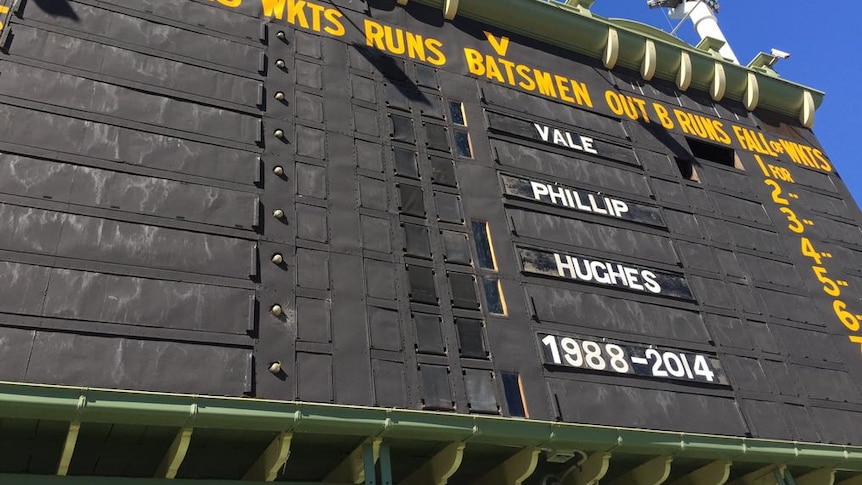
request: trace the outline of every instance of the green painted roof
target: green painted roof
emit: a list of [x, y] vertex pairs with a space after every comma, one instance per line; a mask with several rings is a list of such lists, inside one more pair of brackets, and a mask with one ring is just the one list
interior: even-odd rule
[[[709, 92], [713, 90], [717, 70], [723, 71], [724, 82], [722, 97], [742, 102], [752, 109], [763, 109], [800, 119], [803, 124], [810, 127], [813, 123], [813, 111], [822, 104], [824, 92], [780, 78], [772, 69], [742, 66], [723, 59], [715, 52], [691, 46], [662, 31], [637, 22], [602, 17], [577, 4], [592, 4], [583, 0], [569, 1], [570, 5], [531, 0], [413, 0], [464, 16], [597, 59], [604, 59], [608, 43], [609, 29], [616, 31], [618, 38], [618, 57], [613, 65], [640, 71], [643, 66], [647, 50], [646, 41], [654, 42], [656, 49], [656, 78], [678, 83], [684, 53], [690, 60], [690, 83], [682, 83], [683, 88]], [[410, 0], [398, 0], [405, 4]]]

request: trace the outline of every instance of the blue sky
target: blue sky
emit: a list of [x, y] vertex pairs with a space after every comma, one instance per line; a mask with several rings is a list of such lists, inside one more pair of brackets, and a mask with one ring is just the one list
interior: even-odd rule
[[[718, 17], [725, 34], [741, 63], [746, 65], [759, 52], [775, 48], [791, 53], [791, 58], [779, 62], [775, 67], [782, 77], [826, 92], [825, 101], [816, 114], [815, 133], [857, 202], [862, 204], [862, 84], [862, 43], [862, 0], [840, 0], [833, 2], [804, 2], [800, 0], [721, 0], [721, 7]], [[645, 0], [596, 0], [591, 11], [603, 16], [625, 18], [639, 21], [667, 31], [672, 29], [663, 9], [648, 9]], [[690, 22], [686, 22], [676, 34], [688, 42], [695, 43], [699, 40]]]

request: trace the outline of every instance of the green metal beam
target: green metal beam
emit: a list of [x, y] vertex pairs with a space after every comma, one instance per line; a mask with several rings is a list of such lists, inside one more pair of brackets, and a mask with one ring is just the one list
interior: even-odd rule
[[[762, 71], [715, 58], [708, 52], [689, 45], [665, 32], [637, 22], [615, 19], [607, 19], [592, 13], [584, 7], [530, 0], [460, 0], [457, 14], [601, 60], [605, 57], [609, 30], [614, 28], [619, 49], [615, 64], [636, 71], [641, 71], [644, 59], [644, 47], [647, 41], [655, 42], [656, 51], [654, 76], [675, 83], [680, 73], [680, 59], [685, 52], [691, 62], [684, 67], [691, 70], [691, 88], [710, 93], [714, 72], [722, 71], [726, 78], [726, 92], [722, 94], [728, 98], [743, 102], [748, 91], [747, 81], [749, 72], [755, 76], [760, 90], [758, 106], [763, 109], [794, 117], [802, 118], [810, 109], [822, 105], [824, 95], [821, 91], [767, 74]], [[444, 10], [448, 0], [414, 0]], [[809, 97], [813, 106], [805, 106]], [[652, 76], [652, 68], [648, 73]]]
[[[417, 439], [425, 441], [483, 443], [525, 448], [576, 449], [587, 452], [610, 451], [650, 456], [667, 455], [705, 460], [729, 460], [742, 463], [779, 464], [862, 472], [862, 447], [671, 432], [459, 414], [276, 401], [174, 394], [151, 393], [0, 382], [0, 418], [37, 419], [157, 426], [186, 427], [192, 415], [194, 429], [234, 429], [304, 434]], [[81, 413], [81, 402], [87, 403]]]
[[[179, 480], [136, 478], [100, 477], [80, 476], [68, 476], [64, 477], [37, 475], [0, 474], [0, 485], [247, 485], [254, 482], [229, 480]], [[290, 485], [319, 485], [319, 482], [290, 482]]]

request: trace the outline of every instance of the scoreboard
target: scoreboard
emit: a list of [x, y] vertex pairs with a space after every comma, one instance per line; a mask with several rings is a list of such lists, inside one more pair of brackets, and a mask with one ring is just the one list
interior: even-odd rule
[[[435, 2], [380, 0], [62, 0], [1, 6], [0, 101], [0, 268], [6, 288], [0, 293], [0, 380], [407, 409], [823, 443], [862, 445], [862, 252], [862, 214], [809, 128], [809, 121], [756, 102], [777, 80], [753, 74], [740, 80], [717, 59], [710, 79], [662, 79], [651, 62], [671, 48], [651, 39], [641, 47], [642, 68], [562, 48], [551, 33], [514, 31], [462, 15], [444, 21]], [[705, 62], [693, 48], [676, 46], [678, 63]], [[577, 15], [536, 1], [535, 11]], [[799, 110], [813, 109], [813, 93], [804, 90]]]

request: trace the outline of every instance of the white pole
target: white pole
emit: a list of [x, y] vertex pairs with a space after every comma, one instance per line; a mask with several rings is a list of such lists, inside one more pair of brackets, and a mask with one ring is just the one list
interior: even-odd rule
[[670, 11], [671, 18], [678, 19], [690, 18], [694, 25], [695, 29], [701, 38], [710, 37], [724, 41], [725, 45], [719, 50], [720, 54], [725, 58], [731, 60], [734, 64], [739, 64], [738, 59], [732, 49], [718, 24], [717, 18], [714, 11], [704, 1], [685, 1]]

